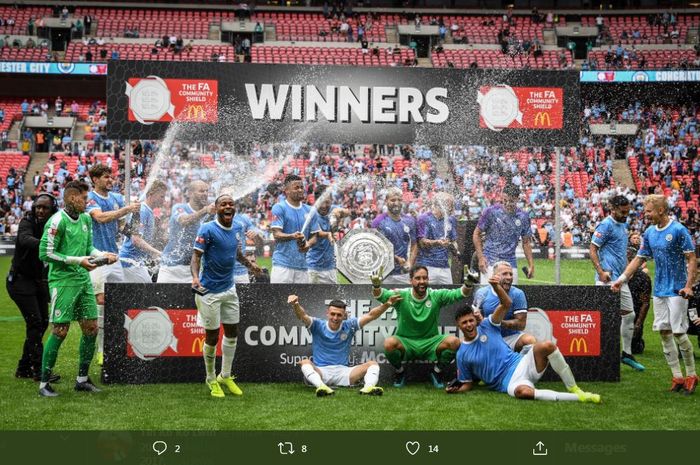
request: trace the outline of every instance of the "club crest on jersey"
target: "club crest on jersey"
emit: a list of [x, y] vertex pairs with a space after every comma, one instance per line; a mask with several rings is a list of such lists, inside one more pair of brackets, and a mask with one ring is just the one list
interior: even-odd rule
[[521, 224], [521, 220], [517, 219], [515, 221], [515, 225], [517, 226], [521, 226], [522, 222]]
[[427, 308], [431, 308], [432, 306], [432, 302], [429, 300], [428, 300], [425, 305]]
[[343, 341], [347, 340], [348, 336], [347, 333], [342, 333], [340, 336], [341, 341]]
[[83, 232], [87, 232], [87, 225], [83, 224], [82, 227]]
[[673, 238], [672, 233], [671, 235], [670, 233], [665, 236], [666, 241], [671, 242]]
[[[409, 233], [410, 231], [410, 230], [409, 226], [404, 224], [403, 229], [403, 230], [405, 233]], [[389, 230], [390, 230], [390, 228], [386, 228]]]
[[479, 340], [483, 343], [487, 342], [488, 338], [488, 336], [484, 334], [480, 336]]

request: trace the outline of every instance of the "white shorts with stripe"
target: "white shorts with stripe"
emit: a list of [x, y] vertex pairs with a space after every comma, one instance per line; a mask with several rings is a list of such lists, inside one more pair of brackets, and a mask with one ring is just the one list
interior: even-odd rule
[[[634, 312], [633, 300], [632, 297], [631, 292], [627, 283], [623, 283], [620, 289], [620, 310], [627, 313]], [[596, 286], [610, 286], [612, 283], [604, 283], [600, 281], [595, 281]]]
[[192, 278], [190, 267], [187, 265], [181, 265], [169, 266], [161, 265], [158, 274], [157, 283], [192, 283]]
[[143, 266], [130, 266], [128, 267], [123, 267], [124, 283], [153, 283], [147, 267]]
[[534, 355], [534, 350], [530, 350], [522, 358], [516, 367], [507, 388], [507, 394], [515, 398], [515, 389], [519, 386], [525, 385], [535, 389], [535, 383], [539, 381], [544, 373], [544, 369], [541, 373], [537, 371]]
[[444, 284], [449, 285], [453, 284], [451, 269], [449, 268], [440, 268], [427, 266], [429, 281], [430, 285], [439, 285]]
[[404, 274], [392, 274], [388, 276], [383, 280], [383, 284], [405, 285], [403, 286], [410, 285], [410, 278], [408, 273]]
[[517, 341], [526, 333], [522, 332], [503, 337], [504, 341], [513, 351], [515, 351], [515, 347], [517, 343]]
[[328, 365], [330, 366], [316, 367], [321, 373], [322, 382], [329, 386], [350, 386], [350, 374], [353, 368], [342, 365]]
[[238, 324], [240, 319], [239, 299], [234, 285], [228, 290], [218, 293], [214, 293], [210, 292], [202, 296], [195, 294], [195, 300], [198, 311], [197, 324], [203, 327], [207, 330], [218, 330], [221, 324]]
[[124, 276], [123, 269], [120, 262], [118, 261], [112, 264], [104, 265], [96, 268], [90, 272], [90, 276], [95, 294], [104, 294], [104, 286], [106, 282], [115, 283], [124, 282]]
[[309, 283], [314, 284], [337, 284], [337, 272], [335, 269], [331, 270], [315, 270], [309, 269], [308, 272]]
[[305, 284], [309, 283], [309, 276], [307, 270], [302, 270], [294, 269], [273, 265], [270, 277], [270, 283], [293, 284]]
[[659, 297], [653, 296], [653, 303], [654, 319], [652, 329], [655, 331], [670, 330], [675, 334], [683, 334], [687, 332], [689, 326], [688, 311], [688, 301], [681, 296], [665, 297]]

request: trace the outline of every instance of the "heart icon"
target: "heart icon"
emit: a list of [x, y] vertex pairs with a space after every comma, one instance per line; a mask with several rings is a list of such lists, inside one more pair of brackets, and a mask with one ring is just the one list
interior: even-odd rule
[[413, 456], [414, 455], [419, 451], [420, 447], [420, 443], [416, 441], [410, 441], [406, 443], [405, 447], [409, 454]]

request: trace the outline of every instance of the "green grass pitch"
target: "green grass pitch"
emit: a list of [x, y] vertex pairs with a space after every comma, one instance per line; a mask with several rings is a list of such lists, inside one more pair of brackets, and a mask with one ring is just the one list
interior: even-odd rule
[[[54, 399], [38, 398], [36, 383], [13, 378], [23, 339], [24, 324], [18, 311], [3, 287], [0, 297], [0, 354], [0, 397], [2, 403], [1, 430], [293, 430], [553, 430], [688, 430], [697, 428], [697, 413], [700, 409], [700, 394], [689, 396], [668, 393], [670, 373], [664, 360], [659, 339], [650, 329], [651, 314], [645, 329], [646, 352], [638, 358], [648, 369], [640, 374], [623, 365], [621, 383], [581, 383], [584, 389], [600, 393], [603, 399], [602, 405], [524, 401], [520, 401], [480, 388], [469, 394], [449, 396], [427, 384], [411, 384], [400, 390], [388, 386], [383, 397], [363, 397], [353, 389], [340, 389], [336, 397], [316, 399], [312, 390], [299, 383], [265, 384], [240, 383], [245, 395], [239, 398], [212, 399], [204, 384], [110, 385], [99, 395], [76, 394], [72, 389], [77, 357], [78, 329], [74, 326], [62, 348], [56, 369], [65, 379], [55, 386], [62, 396]], [[589, 284], [593, 282], [593, 272], [588, 260], [562, 262], [562, 282], [569, 284]], [[536, 262], [536, 284], [553, 281], [553, 263], [543, 260]], [[4, 277], [9, 266], [9, 258], [0, 258], [0, 275]], [[562, 390], [562, 383], [540, 383], [543, 388]], [[94, 380], [100, 379], [98, 368], [94, 363], [90, 374]], [[697, 353], [697, 338], [691, 337]]]

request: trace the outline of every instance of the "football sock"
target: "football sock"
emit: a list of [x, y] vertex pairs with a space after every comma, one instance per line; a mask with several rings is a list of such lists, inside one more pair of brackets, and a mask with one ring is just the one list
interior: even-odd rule
[[448, 349], [441, 352], [438, 356], [438, 361], [436, 367], [439, 369], [436, 371], [440, 371], [444, 369], [454, 360], [456, 352]]
[[634, 312], [629, 312], [629, 313], [621, 315], [621, 323], [620, 330], [622, 345], [622, 349], [625, 353], [630, 354], [632, 353], [632, 342], [634, 331], [634, 326], [635, 316]]
[[547, 357], [552, 368], [560, 377], [562, 381], [569, 390], [577, 385], [576, 384], [572, 371], [561, 353], [558, 348]]
[[206, 372], [206, 382], [213, 382], [216, 378], [215, 370], [216, 354], [216, 346], [211, 346], [205, 343], [203, 346], [203, 354]]
[[324, 384], [320, 376], [315, 370], [311, 364], [304, 364], [301, 368], [302, 372], [304, 376], [314, 387], [318, 388]]
[[366, 373], [364, 377], [364, 387], [372, 386], [376, 386], [378, 380], [380, 368], [378, 364], [373, 364], [368, 368]]
[[686, 334], [682, 334], [681, 336], [675, 336], [675, 340], [678, 344], [685, 366], [686, 370], [686, 376], [696, 376], [695, 363], [692, 343], [691, 342]]
[[387, 359], [393, 367], [400, 371], [402, 367], [402, 363], [403, 355], [400, 350], [389, 351], [385, 352]]
[[97, 305], [98, 311], [98, 316], [97, 321], [98, 325], [97, 346], [98, 352], [103, 353], [104, 351], [104, 305]]
[[221, 376], [225, 378], [230, 377], [237, 344], [237, 337], [231, 338], [224, 336], [222, 342], [222, 357]]
[[668, 333], [661, 333], [660, 335], [662, 342], [663, 351], [668, 365], [672, 372], [674, 378], [681, 378], [683, 377], [678, 356], [678, 350], [672, 334]]
[[56, 362], [59, 349], [64, 339], [59, 337], [52, 333], [51, 333], [48, 338], [43, 350], [41, 379], [42, 383], [48, 383], [51, 373]]
[[570, 393], [559, 392], [551, 390], [541, 389], [534, 389], [534, 396], [535, 400], [554, 401], [579, 401], [579, 398], [576, 394]]
[[89, 367], [94, 355], [97, 335], [87, 336], [84, 333], [81, 337], [79, 347], [79, 362], [78, 377], [88, 377]]

